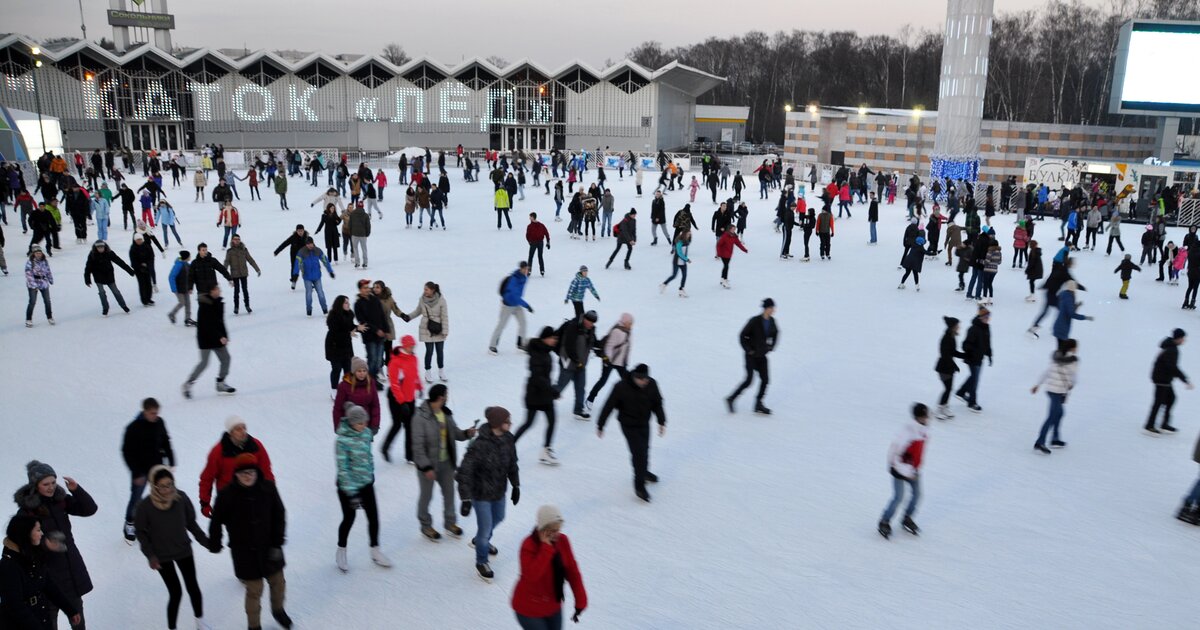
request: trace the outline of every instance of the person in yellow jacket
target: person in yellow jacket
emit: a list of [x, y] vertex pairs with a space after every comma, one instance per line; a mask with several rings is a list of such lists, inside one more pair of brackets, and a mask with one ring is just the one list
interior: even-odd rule
[[512, 224], [509, 215], [511, 204], [508, 191], [505, 188], [501, 187], [495, 191], [494, 200], [494, 204], [497, 215], [497, 229], [501, 230], [502, 220], [507, 223], [508, 229], [512, 230]]

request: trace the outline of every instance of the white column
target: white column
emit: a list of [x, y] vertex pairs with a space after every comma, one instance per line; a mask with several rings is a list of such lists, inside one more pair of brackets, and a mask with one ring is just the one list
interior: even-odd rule
[[979, 160], [980, 135], [987, 78], [988, 55], [992, 26], [993, 0], [948, 0], [937, 110], [937, 123], [933, 159], [964, 163]]

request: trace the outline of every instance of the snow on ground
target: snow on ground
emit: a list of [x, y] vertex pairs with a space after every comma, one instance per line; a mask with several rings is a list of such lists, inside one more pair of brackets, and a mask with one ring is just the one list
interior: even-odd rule
[[[1053, 341], [1023, 335], [1040, 306], [1025, 303], [1024, 274], [1009, 269], [1012, 217], [995, 218], [1007, 261], [996, 282], [993, 327], [995, 366], [983, 369], [978, 416], [955, 402], [958, 419], [931, 426], [920, 509], [921, 537], [879, 538], [874, 526], [891, 492], [885, 452], [914, 400], [934, 404], [941, 387], [933, 370], [944, 314], [969, 322], [975, 307], [953, 291], [955, 275], [939, 263], [926, 263], [922, 293], [896, 290], [904, 206], [883, 207], [879, 246], [867, 247], [866, 206], [838, 225], [831, 262], [807, 263], [779, 261], [771, 201], [750, 200], [749, 254], [735, 254], [729, 291], [719, 287], [707, 201], [699, 201], [688, 300], [657, 291], [671, 267], [666, 246], [649, 247], [649, 195], [635, 200], [632, 181], [611, 179], [619, 208], [637, 207], [640, 218], [632, 271], [602, 269], [613, 241], [569, 241], [564, 223], [553, 223], [547, 275], [529, 281], [530, 334], [572, 314], [562, 300], [576, 267], [587, 263], [598, 290], [601, 335], [624, 310], [635, 315], [632, 361], [648, 363], [667, 400], [668, 434], [652, 439], [651, 466], [661, 477], [649, 506], [633, 498], [628, 452], [616, 424], [598, 440], [593, 425], [570, 418], [570, 392], [558, 403], [557, 469], [536, 463], [544, 419], [521, 444], [523, 499], [496, 531], [495, 585], [474, 577], [471, 517], [464, 539], [431, 544], [420, 536], [414, 512], [417, 485], [413, 468], [376, 460], [383, 547], [396, 564], [388, 571], [370, 564], [363, 518], [351, 534], [349, 575], [334, 569], [337, 508], [323, 320], [303, 316], [303, 293], [288, 290], [287, 261], [270, 253], [298, 221], [313, 229], [320, 213], [305, 204], [321, 190], [291, 180], [291, 212], [282, 212], [264, 185], [264, 201], [241, 201], [244, 240], [265, 273], [249, 280], [255, 314], [234, 317], [226, 299], [235, 398], [214, 395], [215, 359], [189, 403], [178, 390], [197, 358], [194, 331], [165, 321], [173, 301], [165, 279], [178, 247], [159, 263], [157, 307], [140, 307], [133, 277], [117, 279], [134, 313], [101, 319], [96, 294], [81, 284], [85, 251], [65, 226], [62, 252], [53, 258], [56, 327], [46, 326], [39, 306], [32, 331], [23, 328], [22, 237], [10, 222], [7, 253], [12, 275], [0, 281], [6, 436], [0, 454], [9, 488], [24, 483], [24, 462], [37, 457], [78, 480], [101, 505], [96, 517], [75, 520], [75, 534], [97, 586], [85, 602], [91, 628], [161, 628], [167, 593], [140, 554], [119, 537], [129, 478], [119, 454], [120, 437], [144, 396], [159, 397], [177, 451], [179, 484], [195, 501], [198, 473], [228, 414], [240, 414], [270, 451], [288, 513], [288, 609], [301, 628], [515, 627], [508, 600], [518, 573], [518, 547], [543, 502], [561, 506], [591, 598], [582, 622], [589, 628], [954, 628], [1186, 628], [1200, 614], [1197, 531], [1172, 517], [1195, 476], [1196, 393], [1180, 390], [1176, 436], [1153, 439], [1140, 432], [1153, 393], [1148, 377], [1159, 341], [1178, 325], [1200, 338], [1200, 320], [1179, 308], [1183, 288], [1156, 284], [1150, 269], [1135, 275], [1128, 302], [1118, 301], [1117, 257], [1083, 251], [1076, 269], [1089, 322], [1075, 322], [1083, 365], [1062, 426], [1069, 447], [1048, 457], [1030, 451], [1048, 401], [1028, 391], [1047, 364]], [[551, 198], [532, 188], [513, 213], [514, 231], [495, 231], [488, 183], [465, 184], [455, 170], [446, 232], [404, 229], [402, 187], [390, 185], [370, 242], [370, 270], [358, 273], [344, 261], [324, 286], [330, 303], [362, 277], [387, 280], [403, 308], [413, 308], [425, 280], [440, 282], [451, 312], [447, 362], [452, 410], [468, 425], [489, 405], [505, 405], [521, 422], [526, 357], [514, 349], [515, 323], [503, 335], [500, 357], [486, 354], [498, 309], [497, 284], [525, 254], [526, 212], [553, 215]], [[771, 358], [770, 417], [752, 416], [750, 392], [732, 417], [720, 401], [743, 377], [737, 331], [767, 295], [777, 301], [781, 343]], [[207, 616], [216, 628], [243, 627], [242, 594], [226, 552], [216, 557], [196, 548]], [[193, 202], [191, 186], [171, 190], [188, 250], [204, 239], [221, 256], [214, 204]], [[1038, 225], [1048, 271], [1057, 224]], [[1181, 368], [1200, 375], [1200, 349], [1183, 346]], [[126, 258], [130, 235], [114, 220], [110, 243]], [[668, 218], [686, 201], [686, 191], [668, 195]], [[1126, 246], [1137, 243], [1139, 228], [1125, 225]], [[588, 386], [600, 372], [592, 361]]]

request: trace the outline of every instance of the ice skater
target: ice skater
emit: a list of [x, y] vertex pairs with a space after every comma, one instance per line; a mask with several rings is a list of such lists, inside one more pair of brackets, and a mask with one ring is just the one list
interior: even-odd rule
[[765, 407], [763, 400], [769, 381], [767, 354], [773, 350], [777, 342], [779, 331], [777, 324], [773, 317], [776, 305], [772, 298], [765, 298], [762, 303], [763, 312], [749, 320], [741, 331], [739, 338], [744, 354], [746, 378], [725, 401], [729, 412], [735, 413], [734, 404], [739, 395], [750, 385], [756, 372], [759, 377], [759, 388], [756, 396], [755, 413], [766, 415], [771, 414], [771, 410]]
[[890, 446], [888, 455], [889, 471], [893, 479], [893, 498], [884, 510], [878, 525], [878, 532], [887, 540], [893, 531], [890, 522], [904, 496], [904, 484], [908, 484], [911, 490], [911, 497], [905, 511], [901, 526], [912, 535], [918, 535], [920, 530], [911, 518], [915, 510], [920, 497], [920, 483], [919, 472], [925, 445], [928, 438], [928, 410], [925, 404], [917, 403], [912, 406], [913, 420], [905, 424]]
[[1031, 394], [1036, 394], [1041, 387], [1045, 387], [1049, 400], [1049, 414], [1043, 425], [1034, 446], [1035, 450], [1047, 455], [1052, 452], [1045, 444], [1047, 436], [1051, 437], [1050, 447], [1055, 448], [1063, 448], [1067, 444], [1060, 439], [1059, 427], [1064, 413], [1064, 406], [1069, 392], [1073, 389], [1078, 368], [1077, 343], [1075, 339], [1067, 339], [1060, 343], [1058, 349], [1053, 353], [1051, 363], [1037, 384], [1031, 388]]
[[[1157, 435], [1163, 432], [1175, 434], [1176, 430], [1171, 424], [1170, 414], [1175, 400], [1175, 394], [1171, 383], [1176, 379], [1182, 380], [1189, 391], [1195, 387], [1178, 367], [1179, 347], [1186, 341], [1186, 333], [1182, 328], [1176, 328], [1171, 336], [1160, 343], [1161, 350], [1154, 363], [1152, 371], [1152, 381], [1155, 387], [1154, 401], [1148, 418], [1144, 427], [1147, 432]], [[1159, 408], [1163, 408], [1163, 421], [1160, 428], [1155, 428], [1155, 423]]]

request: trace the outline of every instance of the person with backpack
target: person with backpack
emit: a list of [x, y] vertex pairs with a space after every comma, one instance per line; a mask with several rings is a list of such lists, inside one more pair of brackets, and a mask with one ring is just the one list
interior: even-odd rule
[[476, 514], [477, 534], [470, 545], [475, 549], [475, 567], [481, 579], [490, 583], [494, 575], [487, 558], [498, 553], [490, 542], [494, 531], [505, 516], [504, 498], [511, 483], [511, 502], [516, 507], [521, 496], [518, 460], [514, 437], [509, 431], [512, 423], [510, 413], [503, 407], [493, 406], [485, 409], [487, 428], [477, 434], [477, 438], [469, 446], [455, 477], [462, 500], [461, 515], [466, 518], [474, 508]]
[[630, 261], [633, 246], [636, 245], [636, 217], [637, 213], [636, 209], [631, 209], [619, 223], [613, 227], [613, 233], [617, 241], [616, 245], [606, 265], [606, 270], [610, 267], [622, 246], [627, 249], [624, 261], [624, 266], [626, 270], [631, 270]]
[[502, 299], [501, 308], [498, 323], [493, 332], [489, 345], [489, 353], [493, 355], [498, 354], [497, 345], [509, 319], [515, 317], [518, 325], [517, 349], [523, 348], [526, 331], [525, 310], [532, 314], [534, 309], [523, 299], [523, 294], [530, 270], [529, 263], [523, 260], [518, 263], [518, 268], [506, 277], [501, 283], [499, 292]]
[[597, 342], [597, 346], [600, 350], [603, 367], [601, 376], [590, 391], [586, 401], [587, 408], [591, 408], [597, 396], [606, 383], [611, 373], [615, 370], [621, 380], [628, 376], [627, 365], [631, 348], [631, 331], [633, 324], [633, 316], [628, 313], [622, 313], [618, 321], [604, 337]]
[[927, 406], [921, 403], [915, 403], [912, 408], [913, 421], [905, 423], [900, 432], [890, 445], [888, 453], [889, 472], [893, 479], [893, 496], [881, 517], [878, 527], [879, 533], [887, 540], [893, 531], [890, 522], [904, 496], [904, 485], [907, 483], [911, 489], [911, 497], [905, 511], [902, 523], [903, 528], [913, 535], [918, 535], [920, 530], [911, 518], [920, 497], [920, 481], [919, 472], [928, 435], [927, 425], [929, 417]]
[[[692, 214], [690, 204], [685, 204], [682, 209], [675, 214], [672, 221], [673, 229], [672, 237], [668, 240], [668, 244], [674, 244], [682, 232], [699, 229]], [[656, 191], [656, 195], [661, 194], [661, 191]]]

